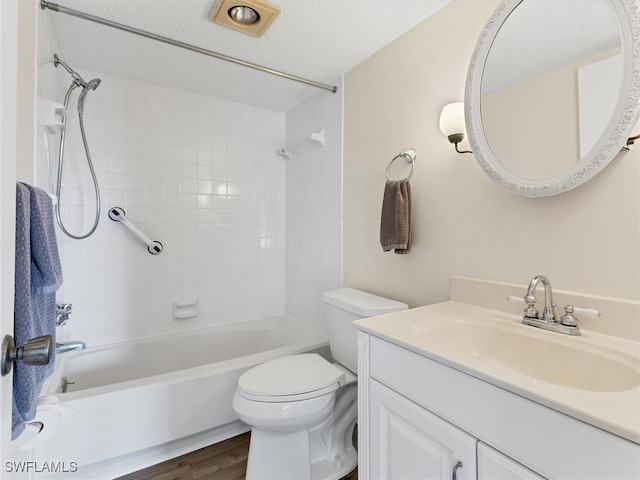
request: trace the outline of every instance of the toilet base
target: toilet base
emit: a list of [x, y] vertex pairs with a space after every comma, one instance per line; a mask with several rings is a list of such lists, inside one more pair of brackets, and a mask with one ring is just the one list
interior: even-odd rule
[[254, 427], [251, 432], [251, 438], [245, 480], [300, 479], [310, 479], [310, 457], [308, 435], [308, 431], [288, 432], [283, 432], [259, 429]]
[[338, 480], [346, 475], [356, 468], [357, 464], [357, 451], [352, 447], [347, 449], [346, 454], [340, 456], [340, 458], [330, 459], [326, 459], [326, 458], [311, 464], [311, 480]]
[[271, 431], [253, 428], [251, 434], [251, 443], [247, 465], [246, 480], [338, 480], [353, 470], [357, 465], [357, 451], [353, 446], [349, 446], [343, 454], [329, 458], [323, 455], [312, 460], [310, 450], [316, 450], [312, 445], [316, 439], [310, 439], [308, 430], [297, 432], [283, 432]]

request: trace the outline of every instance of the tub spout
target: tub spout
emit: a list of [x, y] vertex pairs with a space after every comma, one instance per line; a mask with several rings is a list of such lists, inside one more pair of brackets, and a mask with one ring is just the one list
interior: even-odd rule
[[56, 353], [62, 353], [70, 351], [78, 350], [82, 350], [86, 349], [85, 343], [80, 341], [71, 341], [67, 342], [61, 343], [56, 343], [55, 349]]

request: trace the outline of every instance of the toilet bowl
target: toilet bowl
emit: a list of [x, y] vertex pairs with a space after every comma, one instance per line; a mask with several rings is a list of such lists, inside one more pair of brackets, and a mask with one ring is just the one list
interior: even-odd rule
[[251, 426], [251, 437], [246, 476], [247, 480], [267, 479], [324, 480], [340, 479], [357, 466], [357, 452], [352, 441], [357, 415], [357, 331], [350, 322], [356, 319], [406, 309], [408, 305], [353, 289], [345, 288], [326, 292], [322, 298], [327, 304], [327, 323], [332, 356], [338, 363], [333, 363], [316, 354], [299, 354], [271, 360], [248, 371], [240, 377], [231, 405], [240, 419]]
[[[355, 424], [357, 412], [355, 375], [339, 365], [333, 364], [316, 354], [301, 354], [273, 360], [254, 368], [241, 377], [232, 404], [239, 418], [252, 427], [251, 440], [246, 479], [288, 479], [339, 478], [353, 469], [357, 463], [357, 451], [346, 441]], [[350, 383], [354, 388], [345, 390], [338, 396], [338, 390]], [[337, 418], [347, 419], [336, 423]]]

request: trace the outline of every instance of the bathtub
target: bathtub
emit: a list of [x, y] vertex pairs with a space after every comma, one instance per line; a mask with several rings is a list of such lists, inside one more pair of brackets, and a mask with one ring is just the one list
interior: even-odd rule
[[[122, 474], [201, 447], [249, 429], [239, 422], [230, 404], [239, 376], [251, 367], [273, 358], [309, 351], [328, 352], [326, 339], [310, 332], [288, 318], [278, 317], [89, 348], [58, 355], [54, 372], [43, 388], [43, 398], [49, 403], [36, 418], [44, 423], [43, 431], [25, 446], [38, 462], [74, 462], [70, 478], [82, 478], [82, 472], [96, 479], [99, 471]], [[146, 463], [130, 460], [148, 458]], [[189, 439], [199, 440], [190, 447]], [[162, 452], [160, 457], [153, 451]]]

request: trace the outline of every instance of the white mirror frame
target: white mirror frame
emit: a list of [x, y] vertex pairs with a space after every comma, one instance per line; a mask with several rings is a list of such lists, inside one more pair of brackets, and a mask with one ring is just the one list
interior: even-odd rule
[[555, 195], [572, 189], [582, 184], [596, 175], [622, 150], [637, 121], [640, 111], [640, 20], [640, 0], [607, 0], [618, 20], [621, 37], [623, 65], [622, 84], [614, 112], [602, 135], [587, 156], [578, 161], [574, 167], [558, 175], [544, 179], [530, 179], [518, 176], [509, 171], [494, 154], [487, 140], [481, 118], [481, 88], [484, 69], [491, 46], [503, 23], [511, 13], [523, 0], [503, 0], [489, 19], [479, 38], [472, 56], [467, 76], [465, 94], [465, 114], [467, 131], [474, 156], [481, 167], [490, 178], [509, 192], [527, 197], [539, 197]]

